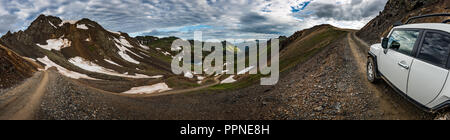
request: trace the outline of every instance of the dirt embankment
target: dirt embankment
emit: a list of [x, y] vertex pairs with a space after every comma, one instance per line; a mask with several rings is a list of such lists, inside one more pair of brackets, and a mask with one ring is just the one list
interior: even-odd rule
[[[399, 21], [406, 22], [408, 18], [427, 14], [448, 13], [450, 12], [450, 0], [389, 0], [386, 5], [384, 9], [377, 17], [373, 19], [364, 27], [356, 34], [368, 43], [373, 44], [377, 42], [380, 42], [380, 38], [387, 36], [387, 35], [391, 29], [393, 24]], [[436, 23], [440, 23], [446, 19], [450, 19], [450, 17], [435, 17], [433, 18], [425, 18], [413, 21], [413, 23], [427, 23], [431, 22]]]
[[27, 78], [32, 76], [32, 75], [36, 70], [36, 69], [32, 64], [27, 61], [23, 59], [18, 55], [1, 44], [3, 44], [0, 40], [0, 89], [7, 88], [17, 84], [23, 80]]

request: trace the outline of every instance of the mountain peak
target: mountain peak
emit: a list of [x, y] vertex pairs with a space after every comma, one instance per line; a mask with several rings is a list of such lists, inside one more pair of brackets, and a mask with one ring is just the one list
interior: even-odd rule
[[29, 27], [29, 29], [40, 29], [44, 27], [47, 27], [47, 29], [52, 29], [55, 25], [59, 25], [57, 24], [62, 22], [63, 21], [59, 18], [54, 16], [47, 16], [42, 14], [36, 18], [31, 24]]
[[39, 15], [33, 22], [41, 21], [48, 20], [46, 21], [51, 21], [60, 20], [60, 21], [62, 20], [58, 17], [49, 15], [47, 16], [43, 14]]
[[12, 35], [11, 31], [8, 31], [6, 34], [6, 36], [8, 36]]

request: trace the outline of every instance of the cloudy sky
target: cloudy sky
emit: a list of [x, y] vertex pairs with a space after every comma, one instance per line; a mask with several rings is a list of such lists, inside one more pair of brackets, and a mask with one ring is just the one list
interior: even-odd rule
[[58, 16], [66, 20], [75, 20], [83, 18], [88, 18], [98, 22], [106, 28], [110, 30], [126, 32], [133, 36], [139, 35], [168, 36], [175, 36], [187, 39], [193, 38], [193, 31], [202, 31], [205, 39], [262, 39], [284, 35], [288, 36], [297, 31], [317, 25], [327, 23], [338, 27], [358, 29], [362, 27], [382, 10], [387, 0], [0, 0], [0, 34], [4, 34], [9, 30], [14, 31], [23, 30], [27, 28], [31, 22], [41, 14]]

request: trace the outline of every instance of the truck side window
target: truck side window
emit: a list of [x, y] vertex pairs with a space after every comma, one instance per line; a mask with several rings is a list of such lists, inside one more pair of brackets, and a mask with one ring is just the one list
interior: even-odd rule
[[394, 50], [407, 55], [411, 55], [414, 48], [416, 42], [419, 36], [420, 32], [421, 31], [417, 31], [399, 30], [394, 30], [390, 37], [388, 45], [390, 49]]
[[449, 55], [450, 51], [450, 36], [448, 35], [436, 32], [427, 32], [425, 35], [423, 43], [421, 48], [419, 52], [418, 58], [427, 61], [436, 65], [445, 67], [447, 63], [447, 59]]

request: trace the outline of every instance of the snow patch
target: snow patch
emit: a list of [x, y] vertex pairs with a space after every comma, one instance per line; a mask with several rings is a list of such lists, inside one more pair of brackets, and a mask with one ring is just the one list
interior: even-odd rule
[[114, 38], [115, 44], [118, 48], [120, 51], [119, 50], [119, 55], [124, 59], [132, 63], [139, 64], [140, 64], [140, 62], [135, 60], [125, 53], [127, 51], [138, 57], [139, 57], [143, 59], [143, 57], [139, 55], [138, 55], [127, 48], [133, 48], [133, 46], [124, 38], [126, 37], [121, 36], [120, 39], [121, 40]]
[[109, 63], [117, 66], [122, 67], [122, 66], [110, 60], [106, 59], [104, 59], [105, 61]]
[[88, 27], [84, 24], [77, 24], [77, 28], [79, 29], [88, 30]]
[[[137, 61], [132, 58], [128, 55], [127, 56], [126, 51], [130, 52], [134, 54], [135, 53], [131, 52], [128, 48], [124, 47], [123, 46], [116, 43], [115, 46], [116, 44], [116, 46], [119, 50], [118, 54], [124, 59], [127, 61], [128, 61], [135, 64], [139, 64], [141, 63]], [[138, 55], [135, 54], [137, 57]]]
[[254, 66], [251, 66], [247, 68], [238, 72], [237, 74], [240, 75], [244, 74], [248, 72], [254, 68]]
[[175, 48], [171, 48], [171, 51], [179, 51], [183, 49], [179, 46]]
[[223, 74], [229, 72], [229, 70], [222, 70], [222, 72], [214, 74], [216, 75], [214, 76], [218, 76]]
[[172, 55], [168, 52], [163, 52], [163, 54], [167, 56], [171, 56]]
[[75, 23], [79, 21], [76, 20], [64, 20], [60, 23], [62, 24], [59, 24], [60, 27], [67, 23], [72, 24], [77, 24]]
[[52, 61], [46, 56], [43, 58], [37, 58], [39, 59], [37, 60], [46, 65], [45, 68], [45, 70], [47, 70], [52, 67], [56, 67], [59, 73], [70, 78], [77, 79], [83, 78], [84, 79], [97, 80], [99, 79], [92, 78], [84, 74], [79, 73], [67, 70], [66, 68], [60, 66]]
[[121, 74], [113, 70], [105, 68], [94, 63], [86, 60], [80, 57], [75, 57], [70, 59], [69, 58], [69, 62], [85, 70], [98, 73], [102, 73], [108, 75], [116, 76], [121, 77], [132, 78], [136, 79], [145, 78], [161, 78], [161, 76], [149, 76], [141, 74], [131, 75]]
[[140, 44], [140, 48], [141, 47], [147, 50], [150, 49], [149, 47], [144, 45]]
[[159, 83], [157, 84], [148, 86], [136, 87], [133, 88], [128, 91], [122, 93], [127, 94], [149, 94], [158, 92], [159, 93], [166, 91], [173, 90], [165, 83]]
[[22, 58], [28, 60], [36, 62], [36, 60], [32, 58], [22, 56]]
[[120, 40], [115, 38], [114, 39], [115, 41], [123, 46], [130, 48], [133, 48], [133, 46], [127, 41], [125, 37], [121, 36], [120, 35]]
[[47, 43], [47, 45], [42, 45], [38, 44], [36, 45], [44, 49], [51, 51], [52, 49], [55, 50], [59, 51], [63, 48], [69, 47], [71, 46], [71, 42], [67, 39], [61, 39], [64, 37], [62, 37], [58, 39], [50, 39], [46, 41]]
[[89, 42], [90, 40], [91, 42], [90, 38], [87, 38], [85, 41]]
[[140, 64], [140, 62], [135, 60], [125, 53], [125, 51], [120, 51], [119, 54], [122, 58], [129, 62], [136, 64]]
[[220, 84], [233, 83], [237, 81], [234, 79], [234, 76], [234, 75], [227, 78], [220, 82], [222, 83]]
[[200, 80], [204, 80], [205, 78], [206, 77], [198, 76], [197, 75], [197, 79]]
[[57, 28], [53, 23], [49, 21], [49, 24], [55, 28], [56, 29]]
[[184, 77], [191, 78], [193, 78], [194, 77], [192, 73], [190, 72], [186, 72], [184, 75]]
[[120, 34], [122, 33], [118, 32], [107, 30], [109, 32], [115, 34], [122, 35]]

